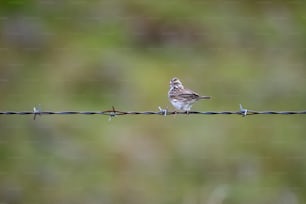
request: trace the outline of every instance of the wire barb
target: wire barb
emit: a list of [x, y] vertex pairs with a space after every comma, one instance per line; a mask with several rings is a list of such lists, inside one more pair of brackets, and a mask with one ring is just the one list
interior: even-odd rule
[[37, 115], [41, 115], [41, 111], [40, 104], [38, 105], [39, 107], [38, 108], [34, 106], [33, 109], [33, 113], [34, 117], [33, 115], [33, 120], [35, 120]]
[[240, 113], [241, 113], [243, 117], [247, 116], [248, 112], [248, 110], [243, 108], [242, 104], [240, 104]]
[[159, 108], [161, 116], [162, 115], [167, 116], [167, 114], [168, 110], [166, 109], [162, 109], [159, 105], [158, 109]]
[[109, 116], [109, 121], [111, 121], [113, 117], [117, 117], [116, 116], [117, 111], [116, 111], [114, 106], [112, 106], [112, 110], [108, 112], [110, 113], [108, 114]]

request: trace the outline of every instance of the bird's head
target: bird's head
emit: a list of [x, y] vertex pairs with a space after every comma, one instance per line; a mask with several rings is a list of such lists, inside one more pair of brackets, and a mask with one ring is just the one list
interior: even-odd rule
[[184, 87], [181, 82], [177, 77], [175, 77], [171, 79], [170, 82], [170, 88], [179, 89], [183, 89]]

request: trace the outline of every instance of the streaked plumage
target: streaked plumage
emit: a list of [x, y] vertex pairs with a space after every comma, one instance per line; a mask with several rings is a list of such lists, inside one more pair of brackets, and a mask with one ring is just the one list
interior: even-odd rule
[[189, 89], [185, 88], [184, 87], [180, 80], [176, 77], [175, 77], [170, 80], [170, 89], [168, 93], [168, 96], [169, 100], [173, 106], [177, 109], [189, 112], [193, 104], [194, 103], [199, 100], [202, 99], [209, 99], [212, 97], [208, 96], [199, 96], [199, 94]]

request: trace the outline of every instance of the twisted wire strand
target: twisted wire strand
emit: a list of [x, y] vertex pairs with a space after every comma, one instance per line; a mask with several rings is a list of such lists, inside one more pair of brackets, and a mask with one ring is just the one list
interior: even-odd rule
[[159, 107], [159, 111], [122, 111], [116, 110], [113, 106], [111, 110], [99, 111], [42, 111], [38, 108], [34, 107], [32, 111], [0, 111], [0, 115], [34, 115], [34, 121], [37, 115], [78, 115], [76, 114], [85, 115], [106, 115], [111, 117], [123, 115], [161, 115], [165, 116], [169, 115], [184, 114], [190, 115], [194, 114], [207, 115], [242, 115], [242, 116], [263, 114], [266, 115], [289, 115], [302, 114], [306, 114], [306, 110], [296, 111], [257, 111], [244, 109], [240, 104], [240, 111], [204, 111], [206, 112], [200, 111], [192, 111], [186, 112], [168, 111], [167, 109], [163, 109]]
[[[40, 115], [74, 115], [78, 114], [85, 115], [95, 115], [95, 114], [112, 116], [125, 115], [164, 115], [166, 114], [164, 112], [160, 111], [156, 112], [152, 111], [102, 111], [43, 111], [35, 113], [31, 111], [0, 111], [0, 115], [31, 115], [35, 114]], [[240, 111], [208, 111], [204, 112], [198, 111], [180, 112], [174, 111], [167, 111], [166, 115], [182, 114], [193, 115], [191, 114], [213, 115], [232, 115], [234, 114], [239, 115], [244, 114]], [[306, 114], [306, 111], [248, 111], [247, 115], [267, 114], [271, 114], [273, 115], [277, 114], [284, 115], [305, 114]]]

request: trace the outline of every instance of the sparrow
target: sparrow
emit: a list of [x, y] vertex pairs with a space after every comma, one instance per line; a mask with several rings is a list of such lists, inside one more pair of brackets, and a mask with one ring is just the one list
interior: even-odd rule
[[168, 96], [169, 100], [174, 107], [179, 110], [183, 110], [184, 111], [189, 112], [193, 104], [194, 103], [201, 99], [209, 99], [212, 97], [208, 96], [201, 96], [197, 93], [189, 89], [185, 88], [184, 87], [181, 81], [176, 77], [175, 77], [170, 80], [170, 88], [168, 94]]

